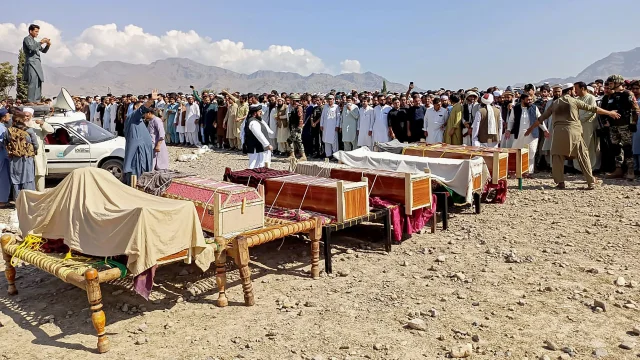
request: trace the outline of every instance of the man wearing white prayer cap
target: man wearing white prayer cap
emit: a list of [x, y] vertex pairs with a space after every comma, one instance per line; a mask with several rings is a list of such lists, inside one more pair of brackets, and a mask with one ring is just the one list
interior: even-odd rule
[[45, 177], [48, 173], [47, 166], [47, 159], [44, 145], [46, 136], [54, 132], [53, 127], [42, 119], [33, 120], [34, 108], [26, 107], [21, 110], [25, 113], [25, 125], [32, 128], [37, 136], [38, 149], [34, 158], [35, 168], [35, 186], [37, 191], [45, 191]]
[[481, 108], [476, 112], [472, 126], [472, 141], [473, 146], [492, 147], [498, 147], [501, 138], [503, 125], [500, 108], [496, 107], [492, 104], [494, 99], [493, 94], [487, 93], [481, 97]]

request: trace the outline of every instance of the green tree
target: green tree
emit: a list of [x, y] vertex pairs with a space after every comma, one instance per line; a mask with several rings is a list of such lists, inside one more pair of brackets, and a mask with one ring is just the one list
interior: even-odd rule
[[9, 97], [9, 93], [15, 84], [15, 77], [13, 73], [13, 65], [9, 62], [0, 63], [0, 99], [6, 99]]
[[19, 53], [18, 64], [16, 78], [16, 98], [22, 100], [24, 103], [27, 99], [28, 95], [28, 88], [26, 82], [22, 78], [22, 69], [24, 68], [25, 60], [25, 55], [21, 47]]
[[386, 80], [383, 80], [383, 84], [381, 92], [383, 93], [381, 94], [386, 94], [387, 92]]

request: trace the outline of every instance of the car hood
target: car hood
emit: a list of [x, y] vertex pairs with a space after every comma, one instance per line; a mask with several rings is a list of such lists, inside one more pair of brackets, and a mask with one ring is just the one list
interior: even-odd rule
[[126, 142], [124, 137], [119, 136], [113, 139], [93, 144], [94, 146], [97, 145], [101, 147], [107, 147], [122, 148], [124, 149]]

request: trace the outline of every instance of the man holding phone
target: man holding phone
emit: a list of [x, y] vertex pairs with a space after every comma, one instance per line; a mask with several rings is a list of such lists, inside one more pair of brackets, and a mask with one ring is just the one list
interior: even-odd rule
[[[29, 103], [35, 103], [41, 100], [42, 83], [44, 82], [44, 76], [41, 62], [40, 53], [47, 53], [51, 45], [50, 39], [44, 38], [39, 41], [36, 39], [39, 34], [40, 27], [32, 23], [29, 27], [29, 35], [24, 38], [23, 43], [23, 51], [25, 55], [25, 61], [22, 76], [28, 87], [28, 93], [27, 97]], [[43, 49], [42, 45], [46, 45]]]

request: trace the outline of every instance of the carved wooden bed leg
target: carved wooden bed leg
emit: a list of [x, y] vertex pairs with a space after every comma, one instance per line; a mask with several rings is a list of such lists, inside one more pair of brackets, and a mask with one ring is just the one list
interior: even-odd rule
[[226, 239], [221, 237], [217, 237], [215, 241], [217, 246], [216, 257], [216, 282], [218, 289], [219, 293], [217, 301], [217, 306], [222, 307], [226, 307], [228, 304], [228, 300], [226, 296], [226, 257], [227, 253], [226, 246]]
[[251, 274], [249, 267], [249, 249], [248, 244], [245, 238], [236, 238], [234, 246], [236, 251], [234, 254], [234, 260], [239, 269], [244, 294], [245, 306], [253, 306], [255, 303], [252, 285], [250, 276]]
[[316, 224], [314, 228], [310, 230], [309, 234], [311, 242], [311, 275], [313, 279], [317, 279], [320, 277], [319, 260], [319, 251], [320, 241], [322, 237], [322, 223], [320, 218], [315, 218]]
[[98, 340], [97, 346], [99, 354], [109, 351], [110, 346], [110, 342], [106, 335], [105, 326], [106, 322], [106, 318], [102, 308], [102, 297], [100, 287], [98, 270], [94, 269], [90, 269], [85, 272], [86, 288], [88, 299], [92, 313], [91, 318], [93, 325], [97, 332]]
[[4, 247], [8, 245], [13, 241], [13, 237], [10, 235], [5, 235], [1, 237], [2, 252], [3, 258], [5, 262], [5, 276], [7, 280], [8, 286], [8, 295], [17, 295], [18, 293], [15, 283], [16, 272], [15, 268], [11, 264], [11, 256], [4, 252]]

